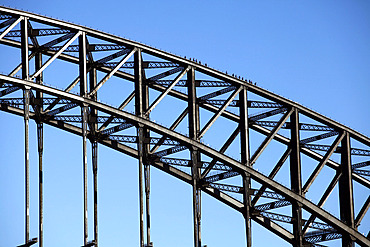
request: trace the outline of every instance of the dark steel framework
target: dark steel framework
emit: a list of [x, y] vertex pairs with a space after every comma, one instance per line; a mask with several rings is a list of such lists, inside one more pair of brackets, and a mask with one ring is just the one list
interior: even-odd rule
[[[369, 174], [370, 138], [298, 104], [261, 88], [246, 80], [220, 72], [193, 60], [182, 58], [142, 44], [77, 25], [22, 11], [0, 7], [0, 43], [5, 47], [15, 47], [21, 50], [21, 62], [9, 74], [0, 74], [0, 110], [25, 117], [25, 172], [26, 183], [25, 242], [23, 246], [29, 246], [37, 242], [43, 247], [43, 124], [47, 124], [82, 137], [84, 209], [84, 246], [98, 246], [97, 204], [98, 190], [98, 144], [104, 145], [135, 158], [139, 160], [140, 246], [153, 246], [150, 237], [150, 166], [155, 167], [191, 185], [193, 189], [194, 235], [194, 247], [201, 247], [201, 194], [206, 193], [241, 213], [245, 219], [247, 246], [252, 246], [251, 220], [256, 222], [294, 246], [321, 246], [320, 242], [342, 238], [342, 246], [353, 246], [355, 242], [362, 246], [370, 246], [370, 240], [357, 230], [370, 206], [370, 195], [363, 203], [359, 212], [354, 211], [353, 182], [357, 183], [368, 191], [370, 187]], [[39, 234], [37, 239], [29, 239], [29, 158], [28, 125], [30, 119], [35, 120], [37, 125], [39, 164]], [[63, 90], [44, 84], [43, 73], [56, 58], [78, 66], [79, 75]], [[118, 78], [122, 83], [131, 84], [133, 89], [127, 98], [123, 98], [121, 106], [115, 107], [100, 102], [98, 94], [103, 86], [107, 87], [111, 77]], [[177, 112], [176, 118], [168, 128], [157, 123], [150, 116], [164, 98], [185, 103], [185, 109]], [[87, 191], [87, 140], [92, 144], [92, 160], [94, 195], [94, 237], [88, 237]], [[218, 119], [234, 123], [234, 130], [218, 149], [204, 144], [206, 134]], [[273, 142], [286, 148], [278, 161], [263, 165], [270, 170], [264, 173], [257, 170], [258, 160]], [[332, 179], [326, 183], [324, 192], [319, 199], [311, 199], [308, 192], [325, 168], [335, 172]], [[339, 188], [340, 213], [337, 217], [322, 208], [335, 187]], [[286, 187], [274, 179], [288, 159], [290, 173], [285, 177], [291, 183]], [[308, 174], [303, 174], [302, 155], [316, 162]], [[233, 158], [226, 153], [232, 144], [238, 143], [241, 158]], [[253, 132], [265, 136], [260, 144], [252, 136]], [[185, 135], [178, 131], [184, 121], [188, 131]], [[134, 101], [134, 113], [127, 111], [130, 101]], [[136, 135], [123, 134], [130, 129], [136, 129]], [[78, 84], [80, 88], [79, 93], [70, 93]], [[18, 92], [23, 90], [23, 97], [12, 97]], [[339, 163], [331, 159], [335, 154], [341, 159]], [[310, 215], [308, 219], [303, 219], [303, 211]], [[292, 231], [286, 229], [283, 224], [290, 224]], [[207, 112], [211, 117], [201, 116], [201, 112]], [[275, 211], [280, 208], [289, 208], [284, 211]], [[98, 80], [98, 73], [105, 75]], [[79, 115], [74, 110], [81, 108]], [[34, 66], [29, 65], [34, 60]]]

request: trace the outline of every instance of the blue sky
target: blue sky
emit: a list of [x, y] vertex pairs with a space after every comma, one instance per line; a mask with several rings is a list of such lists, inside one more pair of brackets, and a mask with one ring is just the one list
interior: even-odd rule
[[[259, 86], [297, 102], [354, 129], [370, 137], [369, 121], [370, 89], [370, 1], [363, 1], [262, 1], [98, 1], [2, 1], [0, 4], [45, 15], [97, 29], [146, 44], [182, 56], [193, 57], [219, 70], [239, 75], [257, 82]], [[45, 129], [45, 210], [45, 246], [82, 246], [82, 222], [81, 148], [80, 138], [49, 127]], [[99, 158], [100, 246], [137, 246], [139, 237], [138, 233], [137, 162], [126, 156], [99, 146], [101, 152]], [[23, 119], [0, 111], [0, 151], [0, 247], [14, 246], [23, 243]], [[152, 168], [152, 238], [155, 246], [193, 246], [191, 187]], [[222, 246], [242, 246], [245, 242], [243, 221], [239, 213], [204, 195], [202, 230], [203, 243], [213, 247]], [[31, 198], [31, 237], [37, 236], [37, 153], [35, 124], [30, 125], [31, 151]], [[290, 246], [253, 223], [254, 246], [267, 246], [266, 241], [282, 246]], [[92, 238], [92, 206], [89, 210], [90, 234]], [[62, 178], [67, 185], [56, 183]], [[5, 61], [1, 57], [0, 66]], [[266, 240], [265, 235], [272, 239]]]

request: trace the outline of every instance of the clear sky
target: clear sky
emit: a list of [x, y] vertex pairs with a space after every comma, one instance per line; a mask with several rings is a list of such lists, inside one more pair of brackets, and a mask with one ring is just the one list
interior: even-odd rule
[[[110, 0], [100, 1], [40, 0], [16, 1], [2, 0], [0, 4], [87, 26], [133, 40], [182, 56], [193, 57], [219, 70], [239, 75], [257, 82], [259, 86], [297, 102], [337, 121], [363, 134], [370, 136], [369, 122], [370, 118], [370, 2], [365, 0], [351, 1], [221, 1], [114, 1]], [[83, 242], [81, 163], [81, 142], [80, 138], [53, 128], [47, 127], [45, 133], [45, 246], [81, 246]], [[137, 161], [122, 154], [100, 147], [99, 166], [99, 213], [100, 246], [137, 246], [139, 241], [138, 226]], [[0, 111], [0, 239], [0, 247], [15, 246], [24, 242], [23, 192], [23, 119]], [[152, 173], [152, 239], [155, 246], [193, 246], [191, 187], [153, 168]], [[243, 219], [239, 213], [204, 195], [202, 233], [203, 243], [210, 247], [229, 246], [243, 246], [245, 242]], [[30, 125], [31, 151], [31, 198], [31, 237], [37, 236], [37, 153], [35, 124]], [[265, 246], [270, 243], [279, 246], [289, 246], [285, 242], [253, 223], [254, 246]], [[92, 206], [89, 210], [90, 235], [92, 240]], [[6, 61], [1, 56], [0, 69]]]

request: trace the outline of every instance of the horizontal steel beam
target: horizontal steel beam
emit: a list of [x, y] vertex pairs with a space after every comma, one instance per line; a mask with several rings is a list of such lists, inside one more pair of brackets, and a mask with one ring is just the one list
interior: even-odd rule
[[203, 183], [211, 183], [222, 180], [233, 177], [240, 175], [240, 173], [235, 171], [230, 171], [222, 173], [221, 173], [214, 175], [206, 177], [202, 179]]
[[[299, 128], [300, 130], [311, 131], [331, 131], [335, 130], [333, 128], [321, 125], [307, 124], [303, 123], [299, 123]], [[256, 121], [250, 124], [255, 125], [257, 125], [263, 127], [274, 127], [279, 123], [276, 121]], [[290, 123], [288, 122], [281, 127], [284, 129], [290, 129]]]
[[254, 206], [255, 209], [259, 211], [264, 211], [273, 209], [287, 206], [291, 205], [291, 202], [285, 200], [282, 200], [278, 201], [262, 204]]
[[339, 233], [335, 231], [315, 231], [307, 233], [304, 237], [304, 240], [309, 243], [313, 243], [312, 244], [325, 241], [337, 239], [342, 238], [342, 235]]
[[324, 134], [318, 135], [304, 139], [300, 141], [300, 144], [305, 144], [316, 141], [331, 137], [339, 134], [338, 132], [334, 131], [330, 132]]
[[[323, 151], [327, 151], [331, 148], [330, 147], [329, 145], [305, 144], [303, 146], [309, 149], [314, 150]], [[353, 155], [366, 156], [370, 156], [370, 150], [367, 150], [355, 148], [351, 148], [351, 154]], [[336, 153], [340, 153], [341, 152], [341, 148], [339, 146], [335, 151]]]
[[[195, 83], [196, 87], [228, 87], [232, 85], [228, 82], [212, 80], [195, 80]], [[173, 81], [171, 80], [158, 80], [155, 82], [159, 85], [165, 86], [170, 84]], [[180, 80], [177, 86], [182, 87], [187, 87], [187, 80]]]
[[[138, 143], [137, 136], [119, 135], [111, 135], [108, 137], [112, 140], [115, 140], [120, 142], [133, 143]], [[144, 143], [147, 143], [153, 145], [157, 144], [161, 138], [149, 137], [150, 138], [145, 138]], [[162, 145], [178, 145], [181, 144], [177, 141], [171, 140], [167, 138], [167, 139], [164, 140]]]
[[[42, 36], [49, 36], [54, 35], [67, 34], [71, 32], [71, 30], [64, 29], [60, 29], [51, 28], [47, 29], [32, 29], [30, 33], [29, 32], [29, 36], [33, 37]], [[15, 37], [21, 37], [21, 31], [19, 30], [12, 30], [14, 31], [10, 31], [5, 37], [10, 37], [14, 38]]]
[[110, 135], [117, 132], [124, 130], [133, 126], [133, 124], [131, 123], [125, 122], [123, 123], [107, 129], [102, 130], [104, 131], [99, 132], [99, 134], [104, 136], [105, 135]]
[[356, 169], [368, 166], [370, 166], [370, 161], [364, 161], [366, 162], [357, 163], [352, 165], [352, 169]]
[[[153, 69], [164, 68], [168, 68], [179, 67], [180, 65], [176, 63], [170, 62], [163, 62], [149, 61], [145, 61], [144, 63], [143, 61], [142, 67], [145, 69]], [[134, 62], [128, 62], [121, 66], [122, 69], [133, 69], [134, 67]], [[113, 67], [117, 66], [118, 63], [116, 62], [110, 62], [108, 63], [104, 63], [105, 66], [113, 68]]]
[[[255, 214], [260, 214], [265, 217], [275, 221], [292, 224], [294, 219], [293, 218], [293, 217], [280, 214], [273, 213], [264, 211], [256, 211], [252, 213]], [[312, 222], [311, 228], [322, 230], [328, 230], [333, 231], [334, 229], [333, 227], [327, 224], [319, 222]], [[306, 220], [301, 220], [304, 222], [306, 222]]]
[[179, 152], [180, 152], [187, 149], [187, 147], [186, 146], [182, 146], [178, 145], [171, 148], [165, 149], [152, 154], [151, 155], [150, 159], [152, 159], [157, 160], [155, 159], [159, 158], [172, 154]]

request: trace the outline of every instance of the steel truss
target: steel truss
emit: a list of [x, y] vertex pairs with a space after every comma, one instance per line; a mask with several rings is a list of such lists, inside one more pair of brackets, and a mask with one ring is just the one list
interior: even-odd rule
[[[370, 206], [369, 196], [358, 213], [354, 212], [353, 181], [370, 190], [369, 170], [370, 138], [296, 103], [258, 87], [249, 81], [214, 70], [205, 65], [158, 50], [145, 45], [84, 27], [13, 9], [0, 7], [0, 44], [18, 48], [21, 52], [21, 63], [7, 74], [0, 75], [0, 110], [24, 117], [25, 127], [25, 164], [26, 178], [25, 247], [37, 242], [43, 246], [43, 201], [42, 186], [43, 124], [50, 125], [82, 137], [84, 182], [84, 246], [98, 246], [98, 182], [98, 144], [104, 145], [139, 160], [140, 247], [153, 246], [150, 236], [150, 167], [154, 167], [192, 185], [193, 191], [194, 247], [202, 247], [201, 230], [201, 194], [206, 193], [241, 213], [245, 219], [247, 246], [252, 246], [251, 220], [255, 221], [294, 246], [314, 245], [319, 242], [342, 238], [342, 246], [352, 246], [355, 242], [362, 246], [370, 246], [370, 240], [357, 230]], [[38, 130], [40, 225], [37, 241], [29, 236], [29, 168], [28, 125], [30, 119], [36, 121]], [[79, 75], [62, 90], [45, 84], [49, 80], [42, 75], [57, 58], [79, 67]], [[122, 98], [121, 106], [115, 107], [99, 102], [101, 87], [109, 87], [111, 77], [117, 78], [124, 84], [130, 84], [132, 89], [128, 97]], [[94, 237], [88, 237], [87, 210], [87, 140], [92, 144], [92, 159], [94, 194]], [[151, 118], [151, 112], [159, 110], [157, 106], [171, 96], [172, 100], [184, 103], [186, 109], [177, 113], [175, 120], [167, 128]], [[237, 126], [219, 148], [207, 146], [207, 136], [220, 118]], [[324, 167], [334, 170], [336, 174], [329, 183], [319, 202], [311, 202], [307, 193]], [[287, 149], [277, 162], [263, 165], [270, 168], [268, 175], [258, 171], [259, 157], [268, 152], [266, 148], [274, 141]], [[339, 189], [340, 216], [333, 216], [322, 207], [336, 185]], [[318, 163], [306, 180], [302, 180], [302, 154]], [[288, 188], [274, 179], [283, 164], [289, 165], [290, 173], [286, 179], [291, 182]], [[264, 139], [253, 154], [250, 150], [251, 134], [263, 135]], [[231, 144], [239, 137], [239, 158], [233, 158], [228, 154]], [[291, 213], [283, 215], [270, 212], [279, 207], [290, 207]], [[187, 133], [182, 135], [179, 125], [187, 117]], [[200, 110], [211, 112], [211, 117], [201, 121]], [[135, 101], [134, 114], [127, 109], [131, 100]], [[340, 155], [341, 164], [331, 159], [331, 155]], [[50, 39], [41, 45], [37, 38], [41, 36]], [[136, 128], [136, 135], [125, 134], [126, 130]], [[302, 219], [302, 209], [310, 214], [309, 219]], [[38, 23], [47, 26], [43, 29], [31, 28]], [[292, 232], [279, 223], [292, 224]], [[34, 71], [30, 71], [30, 61], [35, 61]], [[269, 201], [262, 204], [257, 204], [261, 197]], [[352, 157], [361, 158], [360, 162], [352, 163]], [[261, 186], [251, 188], [252, 181], [257, 182]], [[199, 88], [208, 90], [206, 94], [200, 95]], [[79, 93], [71, 93], [71, 89], [79, 87]], [[179, 156], [185, 152], [189, 155], [188, 159]], [[97, 73], [105, 74], [99, 82]], [[155, 73], [147, 78], [148, 69]], [[157, 92], [156, 97], [151, 100], [153, 90]], [[100, 41], [95, 44], [89, 43], [92, 39]], [[22, 97], [14, 95], [23, 90]], [[310, 120], [303, 123], [302, 116]], [[309, 137], [301, 138], [303, 132]], [[95, 59], [96, 54], [101, 54], [99, 59]], [[255, 112], [256, 107], [264, 112]], [[75, 112], [80, 107], [80, 113]]]

